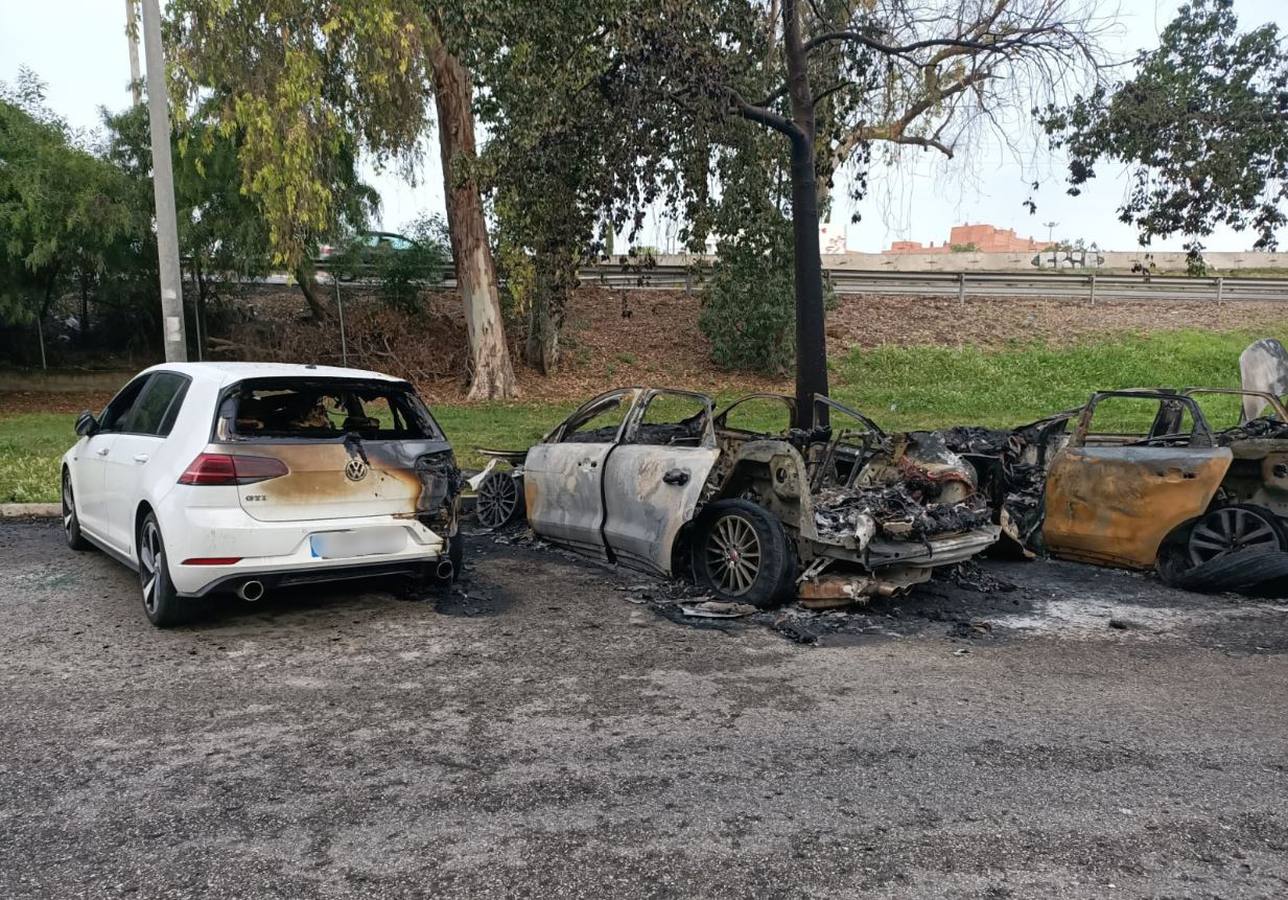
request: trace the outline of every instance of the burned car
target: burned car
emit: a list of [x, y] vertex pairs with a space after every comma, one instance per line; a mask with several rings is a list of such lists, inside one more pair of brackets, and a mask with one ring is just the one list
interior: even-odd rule
[[587, 402], [527, 451], [480, 450], [494, 459], [477, 482], [477, 516], [484, 527], [497, 528], [524, 512], [535, 534], [555, 544], [669, 577], [690, 570], [698, 584], [721, 599], [768, 607], [797, 594], [811, 605], [842, 605], [868, 597], [893, 595], [929, 578], [932, 569], [969, 559], [993, 544], [999, 533], [985, 499], [976, 491], [975, 470], [934, 435], [887, 434], [864, 415], [826, 398], [816, 397], [815, 421], [831, 424], [807, 432], [798, 428], [793, 398], [763, 394], [745, 397], [716, 415], [711, 397], [688, 391], [634, 387], [610, 391]]
[[[983, 490], [1003, 531], [1031, 555], [1042, 551], [1066, 559], [1138, 569], [1155, 568], [1168, 583], [1202, 590], [1241, 589], [1288, 574], [1288, 413], [1275, 393], [1246, 389], [1190, 388], [1182, 390], [1138, 389], [1096, 392], [1085, 406], [1011, 431], [976, 428], [947, 429], [944, 441], [976, 466]], [[1234, 422], [1217, 429], [1208, 420], [1215, 410], [1227, 413]]]
[[[1094, 395], [1079, 417], [1066, 447], [1052, 458], [1046, 486], [1044, 537], [1050, 552], [1060, 557], [1139, 568], [1155, 567], [1165, 579], [1183, 586], [1237, 589], [1249, 582], [1280, 576], [1272, 571], [1229, 573], [1210, 583], [1205, 575], [1227, 571], [1232, 554], [1288, 551], [1288, 413], [1274, 394], [1234, 389], [1193, 388], [1182, 391], [1146, 390], [1100, 392]], [[1261, 414], [1218, 431], [1209, 424], [1201, 400], [1225, 396], [1259, 410]], [[1113, 399], [1147, 405], [1152, 421], [1145, 432], [1118, 427], [1103, 412]], [[1278, 558], [1265, 557], [1277, 569]]]

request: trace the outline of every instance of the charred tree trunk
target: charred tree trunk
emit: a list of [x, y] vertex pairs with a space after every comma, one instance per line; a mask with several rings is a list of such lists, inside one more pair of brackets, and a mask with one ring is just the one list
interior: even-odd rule
[[480, 190], [470, 167], [476, 157], [470, 74], [440, 42], [429, 53], [433, 76], [450, 240], [458, 284], [464, 307], [473, 370], [467, 399], [511, 399], [518, 391], [505, 337], [493, 257], [489, 246]]
[[[796, 298], [796, 400], [800, 427], [809, 429], [814, 423], [813, 395], [828, 395], [824, 294], [819, 241], [818, 197], [814, 153], [815, 123], [814, 101], [808, 78], [807, 59], [801, 38], [796, 0], [783, 0], [784, 43], [783, 47], [788, 75], [788, 90], [794, 127], [788, 135], [791, 145], [792, 211], [794, 241], [794, 278]], [[825, 411], [818, 424], [827, 425]]]
[[525, 349], [525, 358], [528, 364], [545, 376], [557, 373], [560, 349], [559, 338], [564, 323], [568, 301], [577, 280], [576, 258], [569, 248], [561, 246], [540, 248], [534, 260], [534, 284], [529, 310], [529, 325]]
[[312, 318], [318, 321], [324, 321], [332, 318], [332, 308], [325, 291], [318, 282], [316, 276], [316, 269], [311, 261], [304, 261], [297, 266], [294, 272], [294, 276], [308, 305]]
[[[791, 157], [794, 252], [794, 279], [796, 298], [796, 392], [799, 426], [808, 429], [813, 423], [813, 396], [828, 394], [824, 293], [819, 242], [819, 223], [812, 147], [809, 142], [793, 140]], [[824, 412], [818, 425], [827, 425]]]

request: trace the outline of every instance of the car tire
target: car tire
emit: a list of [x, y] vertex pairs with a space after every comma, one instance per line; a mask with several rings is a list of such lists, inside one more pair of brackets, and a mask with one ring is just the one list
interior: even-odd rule
[[158, 520], [153, 512], [148, 512], [140, 525], [136, 551], [144, 611], [149, 621], [158, 628], [168, 628], [188, 622], [191, 612], [190, 604], [183, 598], [179, 597], [168, 571], [168, 560]]
[[1288, 532], [1277, 515], [1263, 506], [1242, 503], [1214, 508], [1191, 526], [1186, 538], [1190, 565], [1195, 568], [1218, 557], [1228, 555], [1243, 550], [1288, 551]]
[[86, 551], [94, 549], [92, 544], [85, 538], [81, 532], [78, 515], [76, 511], [74, 494], [69, 471], [64, 469], [62, 475], [62, 517], [66, 540], [68, 547], [75, 551]]
[[783, 602], [790, 597], [795, 585], [796, 558], [781, 522], [764, 508], [748, 500], [730, 499], [713, 502], [704, 509], [697, 522], [693, 533], [692, 554], [694, 574], [698, 585], [723, 600], [748, 603], [762, 609], [770, 608]]

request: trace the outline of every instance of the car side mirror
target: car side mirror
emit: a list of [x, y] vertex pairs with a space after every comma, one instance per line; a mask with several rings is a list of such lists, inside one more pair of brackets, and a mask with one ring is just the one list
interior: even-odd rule
[[99, 423], [95, 416], [89, 411], [83, 411], [77, 418], [75, 424], [75, 431], [78, 436], [91, 436], [99, 430]]

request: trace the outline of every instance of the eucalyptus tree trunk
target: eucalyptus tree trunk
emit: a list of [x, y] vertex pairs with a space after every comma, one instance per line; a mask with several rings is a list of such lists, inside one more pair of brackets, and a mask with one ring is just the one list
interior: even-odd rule
[[293, 273], [308, 306], [312, 317], [318, 321], [325, 321], [331, 318], [333, 310], [324, 290], [317, 280], [317, 275], [315, 267], [311, 261], [305, 260], [298, 265]]
[[471, 78], [464, 66], [439, 42], [430, 50], [450, 239], [458, 285], [463, 302], [473, 369], [467, 399], [511, 399], [517, 394], [517, 387], [505, 337], [495, 271], [478, 184], [470, 168], [476, 157]]

